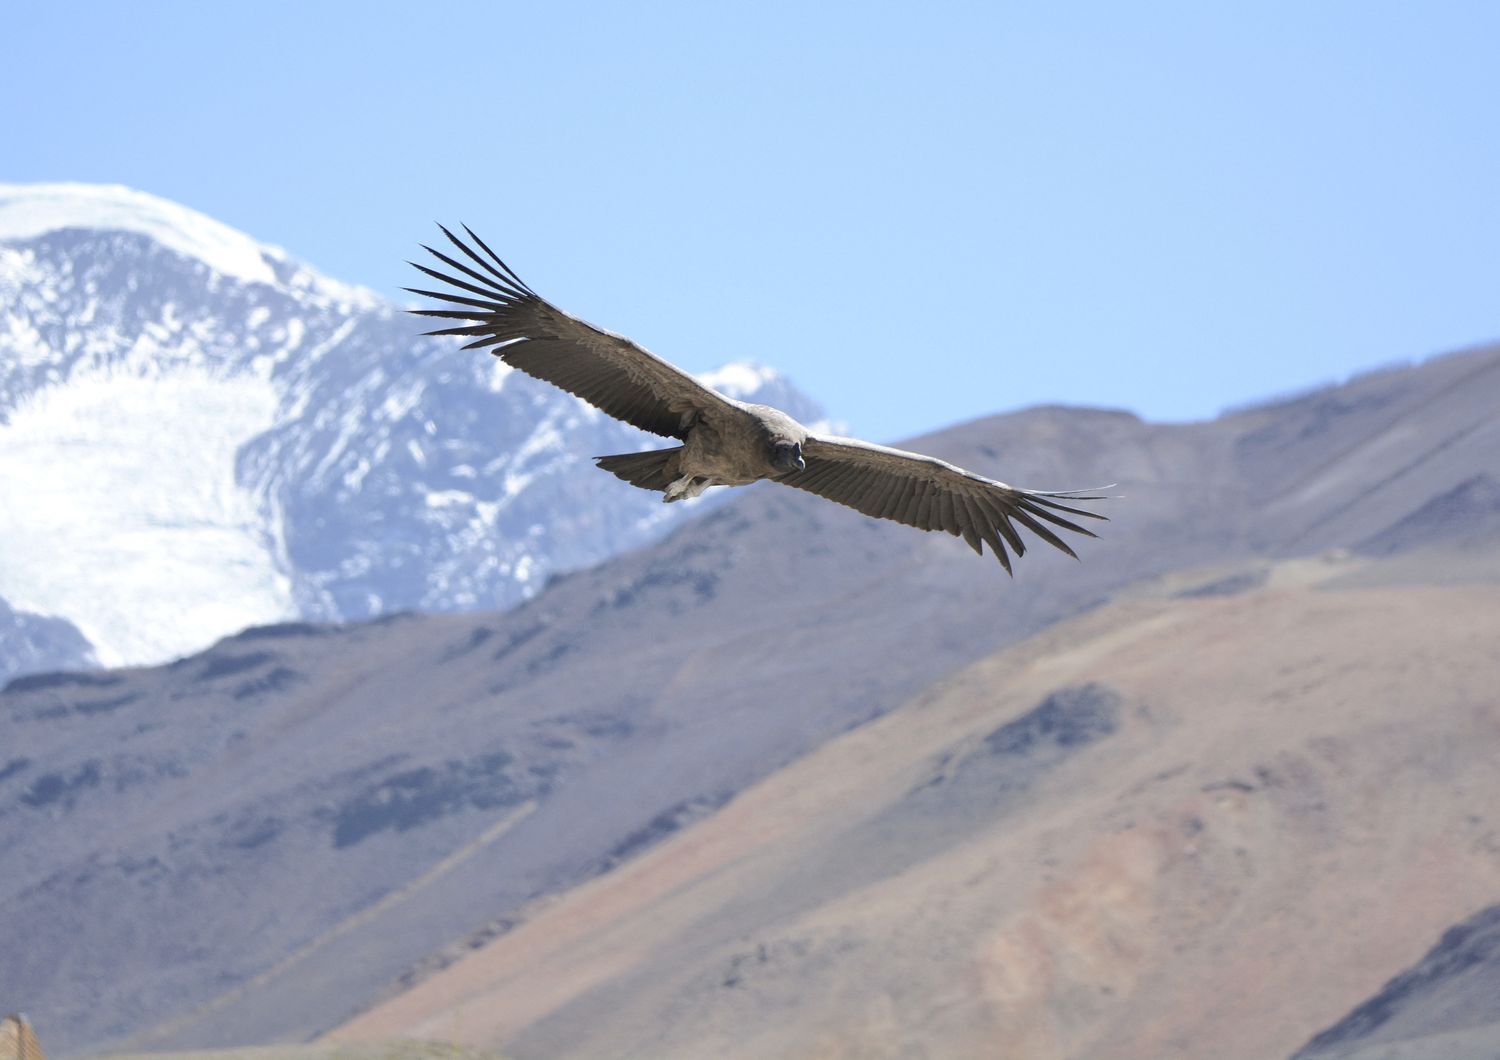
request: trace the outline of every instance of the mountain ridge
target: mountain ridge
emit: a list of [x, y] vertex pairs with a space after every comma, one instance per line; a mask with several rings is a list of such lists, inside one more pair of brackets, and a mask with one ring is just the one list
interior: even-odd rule
[[[1379, 627], [1349, 602], [1368, 589], [1405, 616], [1493, 570], [1486, 471], [1499, 445], [1500, 346], [1466, 351], [1196, 424], [1153, 425], [1128, 412], [1047, 406], [952, 426], [911, 444], [974, 471], [1029, 485], [1119, 481], [1099, 540], [1084, 542], [1082, 563], [1035, 549], [1010, 578], [957, 541], [878, 521], [771, 484], [746, 489], [671, 526], [637, 524], [669, 509], [597, 472], [556, 441], [612, 426], [541, 386], [431, 343], [393, 367], [382, 360], [395, 310], [343, 316], [333, 295], [297, 296], [296, 266], [270, 258], [289, 290], [229, 281], [138, 234], [73, 229], [0, 245], [0, 287], [46, 268], [68, 276], [49, 301], [34, 285], [0, 327], [24, 351], [59, 350], [102, 380], [122, 366], [136, 384], [174, 363], [200, 372], [181, 408], [199, 412], [222, 399], [223, 365], [288, 419], [232, 447], [176, 438], [183, 454], [229, 464], [235, 491], [199, 497], [210, 529], [260, 532], [233, 502], [281, 511], [266, 554], [285, 554], [296, 618], [274, 615], [165, 665], [17, 677], [0, 695], [0, 933], [15, 942], [0, 987], [40, 1018], [63, 1053], [311, 1038], [349, 1021], [395, 991], [457, 974], [470, 944], [505, 939], [577, 893], [604, 892], [656, 864], [654, 853], [743, 813], [742, 794], [831, 747], [889, 730], [945, 689], [969, 687], [974, 709], [991, 700], [961, 675], [1019, 644], [1029, 664], [1072, 676], [1038, 683], [960, 741], [940, 741], [891, 795], [901, 809], [846, 838], [859, 854], [833, 874], [749, 892], [774, 922], [786, 894], [811, 905], [879, 890], [932, 841], [1062, 795], [1064, 779], [1159, 730], [1126, 683], [1045, 656], [1065, 625], [1136, 613], [1241, 615], [1229, 644], [1255, 645], [1253, 614], [1312, 622], [1326, 611], [1354, 630]], [[777, 976], [809, 960], [830, 975], [862, 947], [858, 933], [783, 936], [751, 927], [720, 954], [702, 998], [738, 1011], [742, 994], [795, 1000]], [[1213, 790], [1294, 809], [1315, 802], [1323, 744], [1266, 753]], [[515, 1030], [523, 1050], [577, 1040], [577, 1013], [646, 1010], [591, 1008], [601, 997], [640, 1001], [639, 981], [602, 975], [570, 1010], [533, 997], [537, 1019]], [[1084, 879], [1113, 886], [1156, 859], [1162, 829], [1102, 843]], [[1025, 984], [1037, 1042], [1081, 1042], [1087, 1021], [1048, 1030], [1049, 1021], [1108, 1003]], [[1337, 1001], [1287, 1041], [1290, 1049], [1379, 985], [1343, 976]], [[37, 394], [66, 368], [27, 356], [0, 364]], [[465, 613], [369, 615], [430, 600], [429, 593], [477, 607]], [[1022, 931], [998, 941], [1004, 952], [1063, 960]], [[184, 293], [212, 288], [234, 312], [189, 313]], [[640, 533], [641, 548], [587, 559], [590, 543]], [[543, 536], [558, 547], [519, 580], [525, 545]], [[602, 512], [598, 498], [615, 489], [646, 508]], [[105, 331], [69, 340], [70, 319], [98, 322]], [[33, 555], [73, 559], [46, 533]], [[1142, 668], [1165, 649], [1137, 632]], [[144, 260], [162, 286], [130, 290]], [[769, 826], [749, 822], [728, 839], [751, 843]], [[484, 534], [491, 508], [519, 529]], [[476, 609], [508, 584], [508, 611]], [[1307, 660], [1285, 659], [1291, 694]], [[1053, 904], [1089, 889], [1049, 890]], [[106, 386], [87, 408], [108, 409]]]

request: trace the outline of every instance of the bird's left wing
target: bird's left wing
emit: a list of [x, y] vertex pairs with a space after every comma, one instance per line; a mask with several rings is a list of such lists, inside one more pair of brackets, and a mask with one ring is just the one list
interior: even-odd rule
[[407, 288], [410, 292], [445, 301], [449, 308], [412, 310], [415, 314], [464, 322], [425, 334], [466, 336], [472, 339], [464, 349], [485, 347], [509, 365], [568, 391], [615, 418], [655, 434], [682, 439], [696, 416], [709, 409], [736, 413], [740, 408], [722, 395], [623, 336], [606, 331], [558, 309], [535, 294], [472, 231], [465, 227], [477, 250], [439, 226], [467, 263], [423, 245], [433, 256], [461, 277], [411, 262], [418, 270], [450, 286], [441, 291]]
[[1050, 528], [1054, 526], [1091, 537], [1095, 535], [1059, 513], [1097, 519], [1105, 516], [1063, 503], [1105, 499], [1089, 491], [1044, 492], [1019, 489], [966, 471], [936, 458], [848, 438], [810, 436], [802, 446], [806, 469], [778, 477], [776, 481], [810, 492], [878, 518], [889, 519], [925, 530], [944, 530], [963, 539], [981, 555], [986, 542], [1007, 572], [1012, 571], [1007, 547], [1021, 557], [1026, 545], [1013, 523], [1018, 523], [1046, 542], [1076, 558], [1072, 549]]

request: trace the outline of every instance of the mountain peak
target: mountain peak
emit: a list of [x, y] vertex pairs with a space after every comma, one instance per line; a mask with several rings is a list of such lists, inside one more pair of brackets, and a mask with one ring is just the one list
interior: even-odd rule
[[369, 307], [383, 303], [373, 291], [324, 276], [296, 261], [281, 247], [259, 242], [245, 233], [186, 206], [120, 184], [56, 183], [16, 184], [0, 183], [0, 241], [20, 241], [67, 229], [88, 229], [129, 232], [145, 236], [172, 251], [201, 262], [219, 274], [248, 283], [280, 284], [318, 293], [338, 301]]
[[39, 184], [0, 184], [0, 239], [27, 239], [65, 228], [91, 228], [141, 233], [180, 253], [200, 260], [218, 272], [250, 282], [275, 283], [277, 279], [267, 258], [283, 258], [279, 250], [264, 246], [245, 234], [188, 207], [120, 185], [99, 185], [80, 183], [47, 183]]
[[742, 399], [761, 390], [768, 384], [782, 380], [780, 373], [760, 363], [748, 360], [741, 360], [728, 363], [698, 376], [701, 382], [733, 398]]

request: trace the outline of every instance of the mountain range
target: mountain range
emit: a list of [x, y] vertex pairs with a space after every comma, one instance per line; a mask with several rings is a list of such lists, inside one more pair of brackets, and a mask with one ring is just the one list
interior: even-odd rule
[[[441, 611], [508, 607], [537, 592], [551, 574], [576, 569], [659, 536], [687, 512], [599, 473], [588, 457], [652, 446], [649, 437], [497, 362], [418, 335], [420, 324], [374, 293], [324, 277], [287, 254], [184, 207], [128, 188], [85, 185], [2, 185], [0, 194], [0, 572], [0, 678], [50, 669], [162, 662], [259, 621], [362, 619], [410, 609]], [[775, 403], [811, 423], [823, 414], [774, 370], [737, 362], [704, 377], [732, 396]]]
[[[181, 216], [32, 231], [0, 200], [0, 287], [25, 295], [6, 318], [5, 418], [6, 531], [20, 541], [0, 618], [27, 670], [0, 690], [0, 997], [28, 1013], [54, 1055], [316, 1042], [335, 1054], [408, 1037], [503, 1051], [506, 1057], [1272, 1057], [1488, 1058], [1500, 981], [1491, 909], [1500, 894], [1500, 685], [1500, 419], [1500, 347], [1475, 348], [1188, 424], [1152, 424], [1126, 411], [1043, 406], [961, 424], [909, 444], [981, 473], [1044, 486], [1118, 482], [1080, 562], [1039, 548], [1010, 578], [956, 540], [883, 523], [785, 488], [758, 485], [664, 525], [654, 496], [602, 517], [570, 491], [618, 487], [561, 442], [610, 425], [478, 357], [413, 340], [393, 354], [396, 309]], [[204, 651], [150, 632], [154, 610], [228, 592], [234, 608], [194, 618]], [[115, 565], [126, 608], [90, 611], [88, 578]], [[579, 537], [523, 579], [521, 561], [572, 517]], [[235, 333], [181, 292], [233, 295]], [[115, 493], [139, 491], [119, 507], [67, 467], [69, 452]], [[172, 661], [102, 668], [112, 650]], [[106, 213], [131, 197], [105, 189]]]
[[[15, 956], [0, 967], [0, 995], [18, 998], [63, 1053], [413, 1036], [469, 1041], [528, 1056], [959, 1055], [980, 1041], [1024, 1042], [1021, 1056], [1267, 1056], [1305, 1045], [1500, 890], [1488, 771], [1500, 730], [1493, 687], [1500, 495], [1491, 467], [1500, 445], [1500, 349], [1484, 348], [1366, 375], [1335, 387], [1194, 424], [1149, 424], [1126, 412], [1047, 406], [959, 425], [911, 445], [978, 471], [1038, 483], [1119, 482], [1101, 537], [1072, 559], [1028, 554], [1013, 580], [954, 540], [872, 520], [788, 490], [759, 486], [693, 517], [657, 542], [563, 577], [507, 612], [395, 616], [346, 626], [289, 622], [250, 628], [164, 667], [22, 676], [0, 693], [0, 930]], [[1285, 964], [1300, 974], [1278, 989], [1266, 970]]]

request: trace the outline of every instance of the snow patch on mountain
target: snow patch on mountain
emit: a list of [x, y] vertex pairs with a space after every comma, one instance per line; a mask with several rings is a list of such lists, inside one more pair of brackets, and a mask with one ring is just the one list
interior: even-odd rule
[[[385, 301], [370, 289], [331, 279], [294, 260], [283, 248], [259, 242], [234, 228], [187, 207], [125, 186], [66, 183], [16, 185], [0, 183], [0, 241], [18, 242], [61, 230], [80, 229], [130, 232], [146, 236], [170, 250], [196, 260], [222, 276], [249, 283], [269, 284], [322, 301], [349, 307], [374, 308]], [[0, 256], [0, 278], [20, 278], [18, 270], [25, 265], [25, 257], [12, 254], [8, 260]]]
[[268, 538], [253, 498], [234, 481], [238, 447], [272, 425], [278, 399], [269, 381], [246, 374], [226, 377], [196, 369], [152, 378], [112, 371], [72, 378], [67, 386], [44, 388], [23, 401], [0, 429], [0, 567], [0, 596], [18, 608], [39, 614], [67, 616], [89, 639], [101, 664], [116, 665], [172, 658], [246, 626], [294, 616], [289, 580], [279, 570], [277, 542]]
[[202, 261], [215, 271], [250, 282], [275, 283], [277, 278], [263, 254], [264, 247], [243, 233], [188, 208], [123, 186], [59, 183], [24, 185], [0, 184], [0, 239], [22, 240], [65, 228], [88, 228], [131, 231], [143, 234], [180, 253]]
[[779, 379], [778, 373], [763, 365], [750, 361], [737, 361], [724, 365], [719, 368], [697, 375], [698, 381], [732, 398], [742, 400], [762, 389], [768, 384]]

